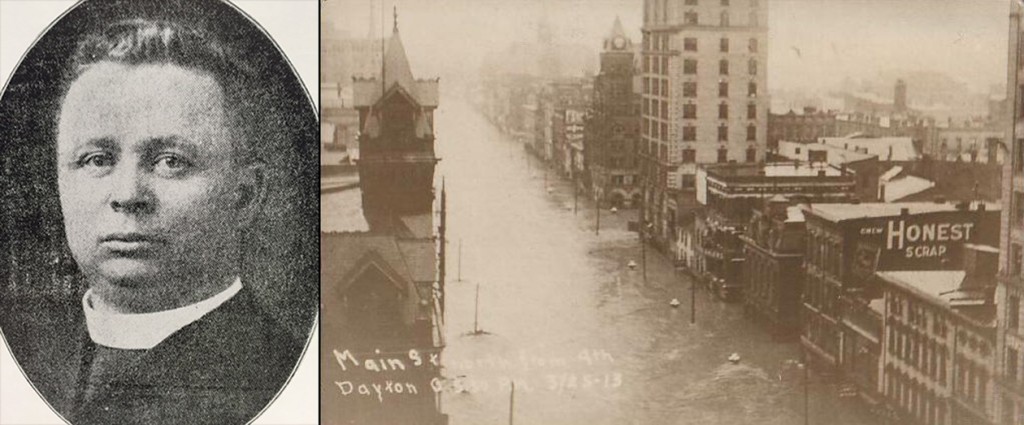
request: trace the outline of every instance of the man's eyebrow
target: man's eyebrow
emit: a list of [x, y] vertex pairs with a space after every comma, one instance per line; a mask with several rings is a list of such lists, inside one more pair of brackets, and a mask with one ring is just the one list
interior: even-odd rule
[[143, 144], [143, 148], [147, 150], [157, 150], [173, 148], [185, 151], [185, 153], [190, 155], [198, 153], [199, 150], [195, 143], [186, 138], [174, 135], [166, 136], [154, 137], [146, 140]]
[[120, 147], [114, 139], [110, 137], [101, 137], [97, 138], [92, 138], [77, 146], [73, 151], [76, 153], [85, 149], [98, 148], [113, 151], [120, 151]]

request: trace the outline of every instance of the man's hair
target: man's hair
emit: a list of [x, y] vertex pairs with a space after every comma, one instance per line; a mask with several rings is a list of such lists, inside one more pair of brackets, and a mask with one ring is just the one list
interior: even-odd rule
[[254, 70], [230, 47], [209, 32], [195, 26], [166, 20], [133, 19], [115, 22], [87, 35], [79, 42], [64, 89], [65, 94], [72, 83], [94, 65], [105, 61], [129, 65], [158, 64], [169, 64], [210, 75], [218, 82], [224, 93], [223, 102], [237, 160], [243, 163], [253, 159], [253, 136], [259, 133], [253, 128], [265, 118], [259, 106], [263, 96], [258, 94]]

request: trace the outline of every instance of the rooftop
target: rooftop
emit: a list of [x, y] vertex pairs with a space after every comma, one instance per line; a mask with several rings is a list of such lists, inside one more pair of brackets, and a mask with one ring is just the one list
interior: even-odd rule
[[[940, 212], [950, 212], [959, 210], [957, 204], [953, 203], [919, 202], [904, 202], [898, 203], [819, 204], [804, 207], [804, 211], [834, 222], [857, 219], [870, 218], [895, 217], [901, 215], [902, 209], [906, 208], [909, 214], [918, 214]], [[978, 204], [984, 204], [987, 211], [1000, 211], [1000, 203], [984, 203], [974, 202], [970, 204], [970, 211], [978, 210]]]
[[[958, 270], [949, 270], [947, 271], [897, 271], [877, 272], [876, 275], [888, 282], [903, 288], [917, 295], [922, 298], [946, 307], [970, 307], [985, 306], [987, 297], [984, 291], [966, 289], [962, 287], [964, 281], [966, 277], [966, 272]], [[961, 313], [981, 323], [990, 323], [994, 318], [993, 311], [981, 311], [973, 309], [965, 309]]]
[[825, 176], [843, 176], [843, 171], [830, 165], [825, 164], [794, 162], [776, 162], [778, 163], [754, 164], [740, 164], [708, 165], [704, 166], [708, 173], [717, 177], [817, 177], [823, 172]]
[[819, 139], [819, 143], [841, 148], [850, 151], [857, 151], [877, 156], [880, 161], [915, 161], [920, 159], [920, 155], [913, 143], [912, 137], [879, 137], [875, 138], [863, 137], [825, 137]]
[[778, 144], [778, 155], [782, 156], [788, 159], [800, 161], [810, 161], [810, 152], [819, 152], [824, 151], [826, 156], [826, 162], [835, 165], [839, 165], [852, 163], [872, 158], [878, 156], [871, 154], [844, 149], [840, 147], [819, 143], [786, 141], [781, 139]]

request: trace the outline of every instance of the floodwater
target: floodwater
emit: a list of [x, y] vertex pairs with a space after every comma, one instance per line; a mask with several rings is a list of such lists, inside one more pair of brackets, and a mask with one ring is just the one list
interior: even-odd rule
[[[641, 266], [630, 270], [628, 262], [642, 263], [638, 237], [625, 229], [636, 211], [602, 212], [599, 236], [593, 203], [581, 197], [576, 204], [569, 184], [524, 151], [521, 144], [504, 135], [469, 104], [455, 96], [446, 96], [435, 116], [439, 163], [437, 174], [447, 187], [449, 228], [445, 365], [442, 411], [450, 415], [450, 424], [803, 424], [805, 387], [810, 407], [808, 423], [851, 425], [876, 422], [856, 400], [838, 398], [838, 386], [811, 375], [806, 384], [796, 361], [800, 356], [796, 343], [776, 343], [759, 325], [744, 317], [738, 305], [726, 305], [700, 289], [696, 294], [696, 324], [690, 325], [690, 277], [675, 274], [668, 259], [648, 248], [646, 281]], [[735, 352], [743, 359], [736, 365], [726, 359]], [[683, 305], [673, 309], [668, 302], [677, 297]]]

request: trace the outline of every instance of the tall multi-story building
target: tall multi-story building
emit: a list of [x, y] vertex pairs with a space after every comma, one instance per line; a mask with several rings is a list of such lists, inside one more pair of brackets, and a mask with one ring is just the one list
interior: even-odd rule
[[645, 195], [645, 217], [652, 225], [654, 242], [664, 244], [674, 232], [675, 215], [695, 206], [691, 200], [695, 195], [695, 177], [698, 164], [763, 161], [766, 149], [768, 112], [767, 79], [767, 28], [768, 2], [764, 0], [645, 0], [641, 68], [642, 72], [641, 131], [640, 153], [642, 160], [641, 171]]
[[1007, 88], [1006, 146], [1008, 153], [1003, 160], [1002, 195], [1003, 211], [1001, 224], [1000, 261], [999, 285], [997, 290], [998, 320], [997, 342], [999, 355], [997, 363], [997, 381], [1001, 399], [995, 406], [999, 423], [1014, 424], [1024, 423], [1024, 349], [1024, 328], [1020, 327], [1021, 320], [1020, 301], [1024, 294], [1024, 277], [1021, 272], [1024, 261], [1024, 186], [1024, 108], [1024, 85], [1024, 53], [1020, 50], [1024, 45], [1024, 6], [1016, 0], [1011, 2], [1008, 53]]
[[585, 158], [591, 181], [590, 191], [600, 200], [616, 207], [634, 204], [633, 199], [639, 199], [639, 188], [637, 184], [637, 166], [636, 151], [639, 133], [639, 98], [634, 95], [635, 51], [632, 41], [625, 33], [620, 21], [617, 17], [612, 30], [604, 41], [603, 51], [600, 56], [600, 73], [595, 77], [593, 107], [585, 126]]

